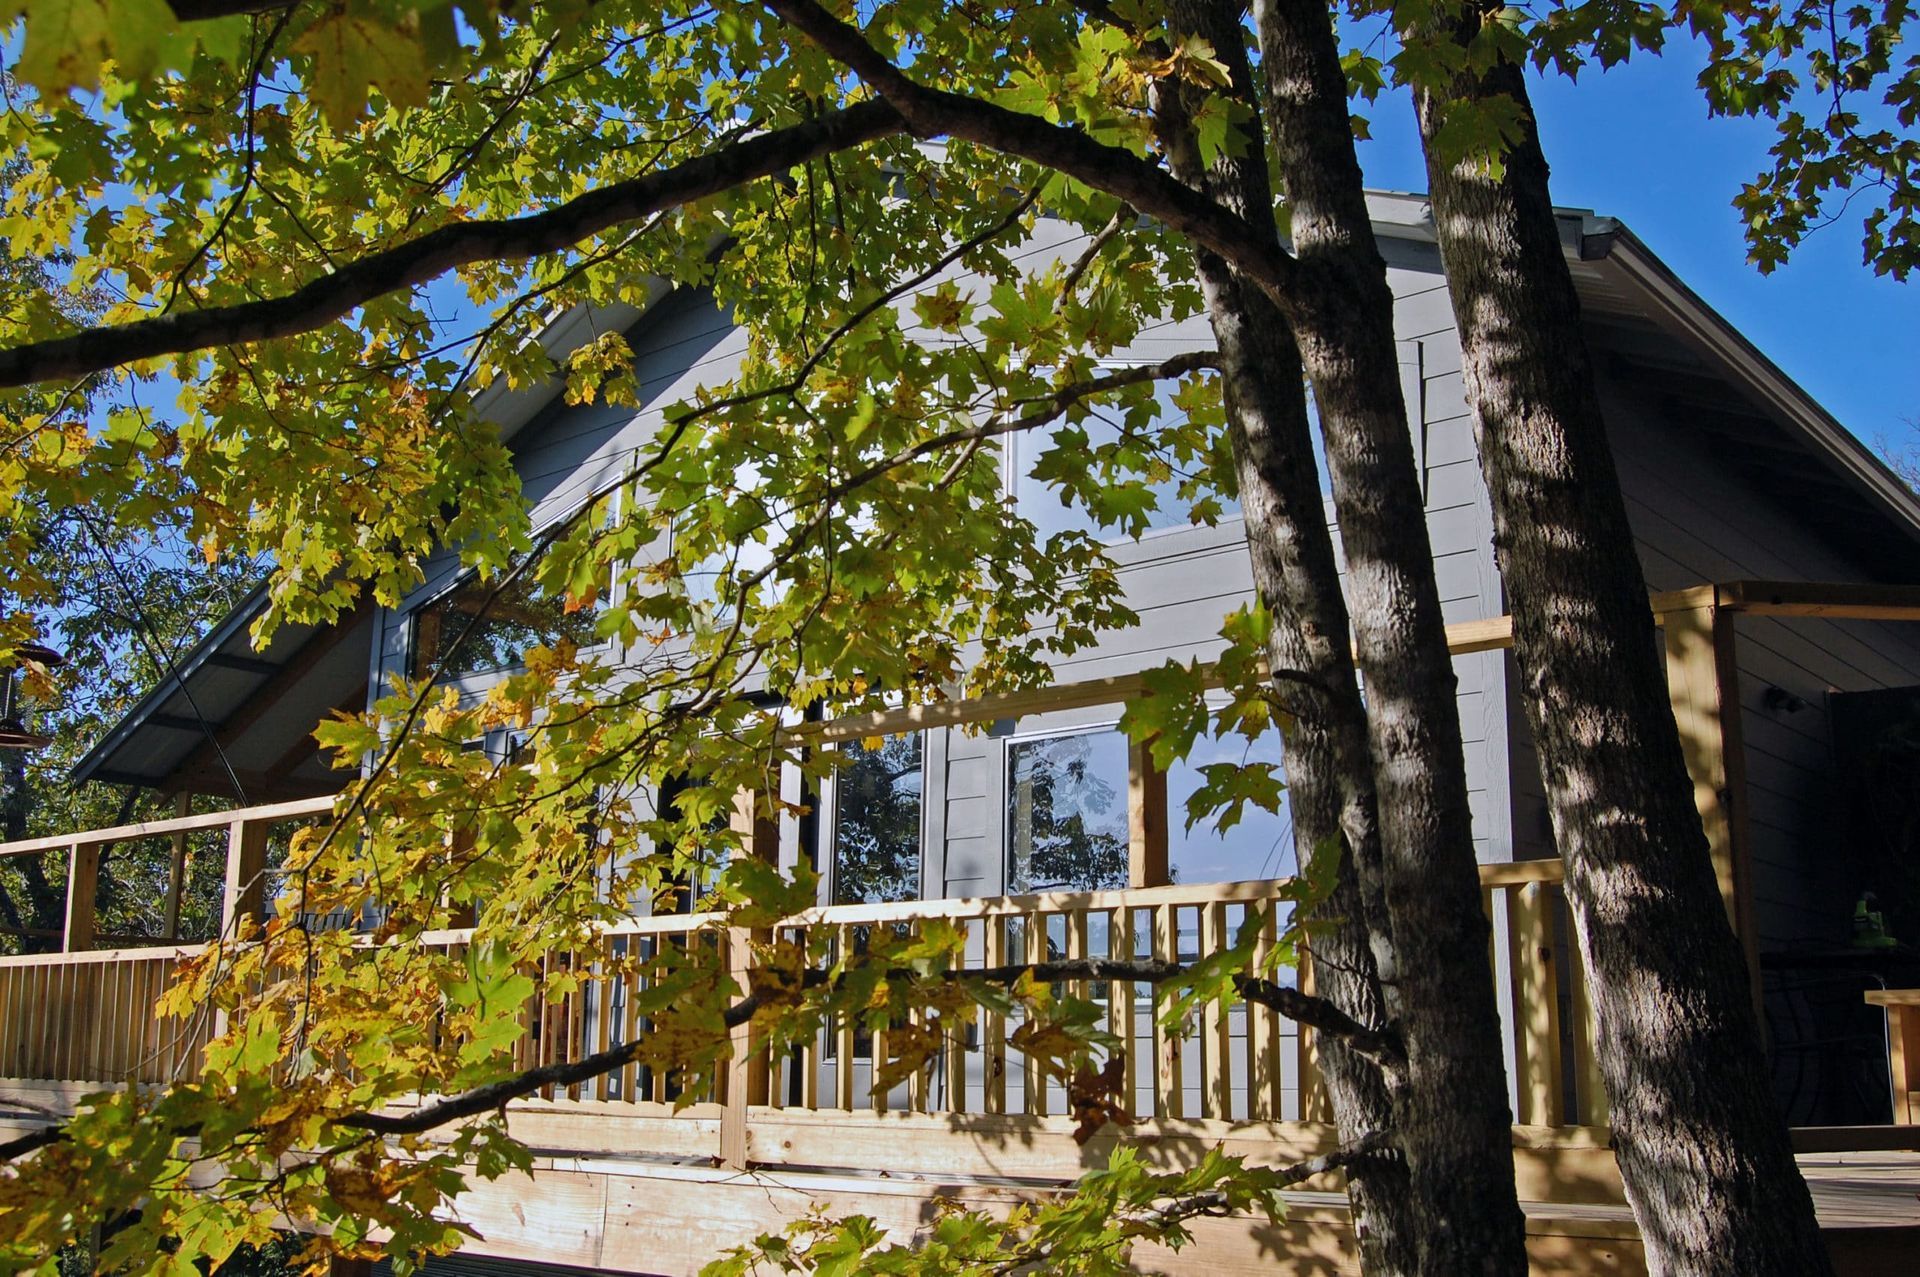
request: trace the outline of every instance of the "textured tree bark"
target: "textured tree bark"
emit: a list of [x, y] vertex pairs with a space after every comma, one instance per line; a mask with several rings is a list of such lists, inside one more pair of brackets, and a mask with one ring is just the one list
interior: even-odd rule
[[[1362, 874], [1377, 881], [1378, 824], [1365, 710], [1359, 695], [1348, 641], [1349, 623], [1318, 481], [1300, 359], [1292, 333], [1269, 298], [1208, 251], [1199, 250], [1196, 261], [1218, 350], [1242, 512], [1256, 591], [1275, 619], [1266, 654], [1296, 724], [1285, 735], [1285, 764], [1296, 847], [1302, 866], [1327, 853], [1343, 855], [1337, 890], [1320, 911], [1338, 923], [1311, 943], [1319, 993], [1364, 1025], [1383, 1025], [1387, 1019], [1370, 939], [1377, 906], [1362, 896]], [[1349, 1197], [1364, 1271], [1376, 1277], [1419, 1272], [1420, 1243], [1405, 1163], [1396, 1159], [1357, 1167], [1349, 1174]], [[1225, 156], [1212, 173], [1203, 168], [1178, 90], [1165, 85], [1156, 95], [1156, 126], [1176, 177], [1213, 195], [1258, 226], [1271, 227], [1271, 198], [1263, 153], [1256, 144], [1239, 157]], [[1336, 1039], [1322, 1036], [1319, 1061], [1343, 1144], [1393, 1130], [1392, 1101], [1383, 1071]], [[1173, 5], [1173, 22], [1213, 38], [1221, 10], [1210, 0]], [[1237, 37], [1215, 45], [1232, 70], [1241, 99], [1257, 112], [1257, 97]]]
[[1267, 113], [1303, 284], [1294, 326], [1318, 403], [1345, 558], [1358, 664], [1364, 680], [1381, 827], [1380, 876], [1392, 949], [1377, 956], [1390, 1014], [1407, 1048], [1407, 1085], [1397, 1094], [1396, 1124], [1409, 1167], [1426, 1272], [1520, 1274], [1527, 1270], [1522, 1219], [1515, 1190], [1503, 1051], [1475, 861], [1456, 693], [1396, 360], [1392, 295], [1373, 234], [1348, 114], [1346, 84], [1329, 10], [1313, 0], [1256, 0], [1253, 9], [1265, 80]]
[[[1497, 550], [1514, 620], [1514, 646], [1598, 1020], [1598, 1051], [1609, 1091], [1616, 1152], [1653, 1271], [1670, 1274], [1821, 1274], [1832, 1270], [1767, 1076], [1742, 951], [1727, 921], [1677, 737], [1644, 581], [1601, 416], [1574, 290], [1548, 194], [1548, 170], [1530, 112], [1500, 176], [1438, 161], [1433, 143], [1449, 102], [1509, 98], [1527, 107], [1521, 70], [1502, 63], [1417, 101], [1439, 239], [1463, 347], [1464, 375], [1495, 520]], [[1439, 39], [1470, 39], [1478, 12]]]

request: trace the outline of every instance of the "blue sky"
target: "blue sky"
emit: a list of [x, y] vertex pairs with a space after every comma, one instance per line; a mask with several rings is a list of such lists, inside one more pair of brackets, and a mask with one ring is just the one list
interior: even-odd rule
[[[1920, 277], [1903, 286], [1861, 265], [1859, 219], [1852, 215], [1812, 236], [1783, 268], [1764, 278], [1746, 260], [1740, 222], [1729, 203], [1741, 184], [1762, 169], [1772, 134], [1765, 123], [1710, 118], [1692, 79], [1695, 68], [1683, 53], [1669, 58], [1643, 58], [1608, 72], [1584, 75], [1576, 85], [1557, 77], [1532, 82], [1557, 204], [1590, 208], [1623, 221], [1687, 283], [1865, 442], [1899, 447], [1920, 437], [1920, 362]], [[1383, 98], [1368, 111], [1374, 139], [1360, 150], [1371, 186], [1423, 191], [1427, 183], [1407, 100]]]

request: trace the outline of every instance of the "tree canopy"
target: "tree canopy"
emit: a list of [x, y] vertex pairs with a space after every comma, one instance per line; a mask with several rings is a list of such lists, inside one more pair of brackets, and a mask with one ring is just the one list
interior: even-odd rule
[[[368, 761], [327, 831], [294, 838], [283, 906], [263, 929], [224, 937], [162, 1003], [178, 1019], [238, 1010], [199, 1077], [97, 1099], [0, 1182], [0, 1253], [29, 1268], [89, 1222], [140, 1206], [105, 1261], [173, 1273], [267, 1237], [275, 1210], [350, 1250], [384, 1227], [399, 1252], [458, 1241], [433, 1214], [468, 1176], [525, 1165], [527, 1153], [484, 1115], [531, 1083], [510, 1062], [531, 963], [742, 845], [721, 818], [742, 790], [778, 816], [777, 767], [821, 777], [845, 759], [809, 748], [794, 719], [1044, 684], [1053, 662], [1132, 622], [1101, 534], [1043, 530], [1008, 500], [997, 439], [1044, 434], [1032, 472], [1108, 534], [1138, 534], [1170, 491], [1203, 523], [1236, 492], [1218, 358], [1208, 349], [1129, 359], [1149, 326], [1203, 312], [1195, 250], [1229, 261], [1289, 319], [1334, 303], [1343, 281], [1169, 170], [1151, 104], [1160, 87], [1194, 91], [1193, 136], [1207, 165], [1249, 145], [1220, 48], [1171, 33], [1151, 0], [1013, 5], [567, 2], [506, 6], [379, 0], [27, 0], [11, 41], [0, 318], [0, 529], [8, 539], [0, 650], [73, 605], [51, 516], [78, 510], [104, 545], [178, 533], [211, 564], [266, 562], [272, 603], [255, 634], [405, 597], [443, 546], [476, 571], [482, 600], [537, 593], [592, 629], [535, 649], [479, 699], [435, 683], [478, 631], [454, 617], [440, 659], [319, 735], [343, 759]], [[1867, 187], [1866, 254], [1900, 276], [1914, 265], [1916, 65], [1894, 60], [1906, 6], [1563, 6], [1486, 12], [1467, 51], [1407, 38], [1388, 59], [1355, 48], [1343, 63], [1355, 94], [1437, 82], [1472, 57], [1500, 54], [1568, 73], [1698, 35], [1709, 107], [1779, 120], [1775, 166], [1738, 196], [1756, 261], [1772, 264], [1853, 190]], [[746, 990], [691, 948], [657, 971], [643, 1007], [655, 1028], [627, 1054], [699, 1084], [723, 1063], [729, 1027], [751, 1017], [778, 1042], [808, 1039], [831, 1013], [885, 1026], [909, 1004], [961, 1025], [984, 999], [1024, 1004], [1035, 1050], [1069, 1077], [1098, 1035], [1039, 979], [954, 979], [959, 936], [931, 924], [911, 938], [878, 934], [862, 960], [771, 945], [762, 961], [781, 978]], [[559, 523], [534, 528], [495, 419], [499, 399], [555, 379], [566, 401], [648, 412], [659, 428], [622, 471]], [[1214, 1160], [1178, 1184], [1118, 1163], [1080, 1202], [988, 1240], [953, 1222], [955, 1269], [1054, 1253], [1051, 1228], [1081, 1239], [1092, 1272], [1172, 1198], [1268, 1202], [1277, 1179]], [[629, 313], [678, 288], [702, 288], [747, 337], [739, 369], [671, 396], [638, 378], [626, 336], [613, 328], [556, 358], [542, 338], [557, 315]], [[1254, 608], [1225, 621], [1227, 701], [1209, 707], [1193, 668], [1165, 669], [1125, 725], [1169, 762], [1201, 733], [1278, 731], [1288, 712], [1258, 666], [1271, 617]], [[816, 882], [734, 854], [710, 901], [749, 928], [815, 903]], [[1512, 123], [1484, 106], [1448, 121], [1448, 153], [1497, 166]], [[1233, 953], [1175, 974], [1167, 1015], [1230, 991]], [[1204, 805], [1275, 804], [1272, 775], [1254, 769], [1209, 779]], [[196, 1156], [254, 1172], [248, 1192], [206, 1195], [184, 1173]], [[1428, 7], [1353, 5], [1347, 19], [1418, 31]], [[380, 917], [374, 942], [297, 923], [325, 914]], [[464, 955], [402, 942], [473, 918]], [[509, 763], [463, 747], [507, 728], [527, 742]], [[381, 1106], [413, 1093], [450, 1097], [401, 1121]], [[1065, 228], [1070, 252], [1028, 252], [1042, 225]], [[932, 1046], [907, 1042], [891, 1066], [909, 1072]], [[617, 666], [593, 659], [590, 638], [619, 645]], [[1117, 845], [1082, 848], [1112, 874]], [[673, 783], [671, 807], [636, 801]], [[1095, 407], [1120, 428], [1092, 435]]]

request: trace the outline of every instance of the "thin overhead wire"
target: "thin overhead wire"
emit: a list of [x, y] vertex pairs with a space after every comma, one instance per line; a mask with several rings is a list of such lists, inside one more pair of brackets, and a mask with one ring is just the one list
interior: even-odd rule
[[137, 594], [123, 575], [119, 564], [106, 549], [105, 538], [86, 510], [76, 508], [74, 512], [78, 522], [92, 540], [91, 551], [121, 592], [129, 614], [133, 620], [136, 637], [146, 649], [148, 657], [162, 673], [161, 683], [171, 680], [185, 699], [208, 744], [218, 759], [241, 806], [251, 805], [244, 787], [215, 730], [202, 712], [190, 688], [180, 671], [177, 659], [166, 653], [157, 629], [148, 617]]

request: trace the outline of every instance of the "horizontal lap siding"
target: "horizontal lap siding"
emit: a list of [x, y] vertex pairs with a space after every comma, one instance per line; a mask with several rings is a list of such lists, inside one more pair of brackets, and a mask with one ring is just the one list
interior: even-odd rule
[[[734, 375], [745, 352], [745, 335], [728, 321], [706, 294], [690, 291], [666, 296], [627, 334], [634, 351], [640, 410], [603, 404], [567, 405], [555, 399], [515, 433], [509, 444], [535, 529], [563, 516], [631, 467], [643, 446], [657, 435], [664, 407], [690, 395], [700, 385], [727, 381]], [[457, 579], [462, 567], [453, 551], [441, 551], [426, 561], [424, 582], [399, 609], [384, 609], [373, 686], [383, 687], [386, 676], [405, 671], [409, 638], [407, 619], [410, 610], [437, 595]], [[463, 681], [463, 690], [478, 692], [495, 680], [492, 676]]]
[[[630, 332], [644, 407], [639, 414], [602, 405], [548, 406], [513, 437], [515, 462], [538, 523], [558, 517], [629, 465], [658, 428], [661, 407], [735, 374], [745, 343], [704, 294], [687, 291], [663, 298]], [[1449, 621], [1476, 619], [1501, 612], [1491, 560], [1489, 519], [1458, 387], [1458, 356], [1449, 309], [1431, 248], [1401, 245], [1391, 253], [1405, 387], [1425, 420], [1416, 429], [1444, 612]], [[1057, 664], [1061, 680], [1094, 677], [1215, 654], [1222, 619], [1250, 598], [1251, 584], [1242, 524], [1233, 518], [1213, 529], [1178, 528], [1114, 549], [1127, 599], [1141, 623]], [[941, 769], [929, 793], [945, 793], [945, 849], [929, 863], [944, 865], [943, 882], [929, 885], [955, 895], [999, 891], [1004, 748], [1000, 741], [951, 732], [944, 761], [930, 751], [930, 764]], [[1468, 754], [1477, 846], [1483, 859], [1509, 859], [1504, 693], [1497, 662], [1476, 655], [1458, 661], [1463, 735]], [[1115, 361], [1146, 361], [1212, 346], [1204, 316], [1151, 324]], [[1030, 266], [1077, 255], [1086, 238], [1044, 229], [1024, 255]], [[404, 610], [387, 616], [381, 661], [386, 672], [403, 667], [407, 640]], [[408, 603], [422, 602], [450, 584], [459, 570], [454, 556], [442, 553], [429, 563], [428, 581]], [[1118, 709], [1079, 716], [1085, 721], [1111, 720]], [[963, 278], [961, 285], [984, 300], [985, 287]]]
[[[1813, 942], [1846, 943], [1852, 903], [1849, 886], [1834, 871], [1833, 772], [1827, 694], [1920, 684], [1920, 626], [1794, 618], [1738, 617], [1735, 648], [1746, 762], [1757, 920], [1763, 949]], [[1722, 457], [1662, 419], [1663, 409], [1616, 383], [1608, 386], [1610, 430], [1649, 587], [1663, 589], [1742, 578], [1849, 582], [1876, 580], [1876, 564], [1859, 562], [1828, 544], [1779, 503], [1747, 482]], [[1779, 687], [1806, 703], [1797, 713], [1768, 707], [1764, 700], [1768, 687]]]
[[[1415, 361], [1423, 376], [1412, 409], [1427, 414], [1415, 442], [1424, 457], [1429, 526], [1445, 618], [1450, 622], [1499, 615], [1502, 609], [1491, 557], [1491, 522], [1458, 383], [1458, 353], [1450, 307], [1431, 250], [1401, 245], [1392, 256], [1390, 278], [1398, 296], [1396, 324], [1404, 362]], [[1218, 631], [1225, 616], [1251, 599], [1251, 577], [1241, 522], [1230, 518], [1216, 528], [1166, 530], [1113, 548], [1126, 601], [1141, 622], [1055, 664], [1062, 681], [1105, 677], [1173, 661], [1208, 660], [1220, 650]], [[948, 765], [947, 895], [977, 895], [1001, 889], [1005, 743], [953, 733]], [[1458, 659], [1459, 699], [1477, 852], [1482, 861], [1511, 859], [1504, 688], [1497, 656], [1474, 655]], [[1203, 319], [1155, 325], [1127, 356], [1152, 359], [1212, 345]], [[1026, 730], [1110, 722], [1119, 712], [1115, 707], [1053, 716], [1021, 725]]]

